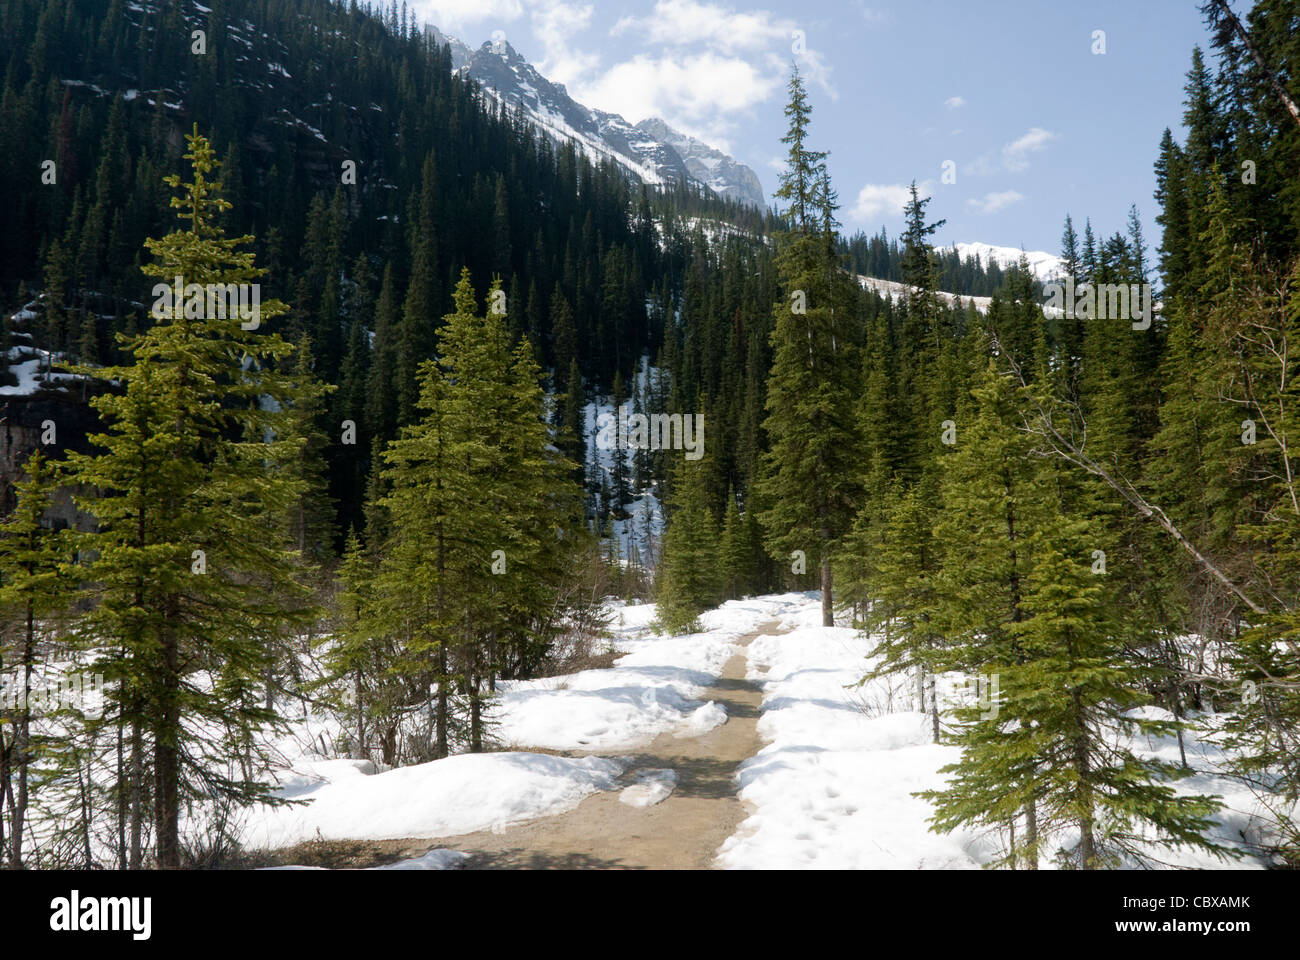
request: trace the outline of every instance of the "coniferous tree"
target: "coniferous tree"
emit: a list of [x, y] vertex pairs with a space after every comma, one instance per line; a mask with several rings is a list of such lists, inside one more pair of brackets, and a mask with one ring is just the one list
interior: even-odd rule
[[833, 229], [834, 198], [824, 182], [823, 154], [808, 149], [806, 143], [810, 112], [801, 78], [796, 71], [790, 80], [789, 130], [783, 141], [789, 145], [788, 165], [777, 196], [788, 201], [787, 226], [776, 261], [785, 297], [775, 306], [772, 335], [773, 361], [767, 392], [765, 430], [770, 440], [759, 486], [767, 510], [761, 518], [773, 553], [782, 558], [799, 549], [820, 571], [823, 623], [834, 625], [832, 556], [851, 519], [858, 483], [855, 471], [860, 453], [859, 436], [850, 411], [857, 386], [858, 360], [849, 328], [852, 317], [852, 282], [840, 271], [828, 237]]
[[[302, 438], [293, 435], [291, 417], [297, 397], [292, 383], [274, 368], [293, 348], [261, 325], [286, 310], [277, 300], [262, 300], [258, 328], [241, 330], [241, 317], [207, 317], [200, 285], [162, 313], [153, 327], [126, 344], [136, 363], [103, 371], [126, 386], [124, 394], [104, 394], [92, 402], [108, 424], [105, 432], [91, 438], [100, 452], [68, 457], [73, 477], [80, 488], [96, 492], [79, 500], [99, 528], [82, 536], [81, 549], [96, 556], [86, 575], [97, 606], [82, 624], [84, 643], [112, 651], [104, 666], [106, 680], [115, 681], [118, 712], [140, 749], [146, 740], [152, 750], [152, 825], [158, 866], [171, 869], [181, 864], [179, 821], [182, 805], [191, 798], [217, 799], [237, 805], [274, 799], [255, 761], [226, 772], [209, 767], [202, 782], [192, 780], [196, 758], [207, 751], [253, 759], [255, 733], [276, 721], [254, 691], [264, 682], [271, 647], [286, 628], [308, 614], [288, 536], [287, 514], [303, 486], [285, 470], [301, 456]], [[261, 275], [250, 253], [237, 249], [252, 238], [225, 238], [213, 219], [227, 206], [211, 176], [216, 166], [211, 146], [196, 130], [188, 138], [192, 182], [172, 174], [166, 183], [182, 191], [172, 202], [183, 227], [147, 245], [155, 259], [144, 270], [164, 283], [248, 285]]]
[[4, 628], [0, 636], [0, 676], [4, 681], [4, 701], [0, 706], [0, 803], [0, 831], [6, 830], [4, 803], [9, 802], [7, 831], [0, 835], [0, 852], [13, 870], [24, 867], [23, 850], [33, 774], [46, 749], [42, 749], [33, 733], [32, 692], [46, 686], [49, 678], [37, 678], [38, 642], [62, 625], [54, 621], [69, 602], [71, 557], [65, 533], [52, 531], [45, 518], [56, 488], [55, 466], [38, 450], [31, 453], [24, 466], [26, 478], [17, 483], [15, 511], [0, 525], [0, 614]]
[[690, 632], [698, 626], [698, 616], [719, 602], [723, 589], [723, 572], [719, 562], [717, 521], [710, 506], [706, 484], [706, 463], [682, 460], [677, 468], [672, 503], [673, 509], [665, 535], [657, 582], [659, 623], [670, 633]]

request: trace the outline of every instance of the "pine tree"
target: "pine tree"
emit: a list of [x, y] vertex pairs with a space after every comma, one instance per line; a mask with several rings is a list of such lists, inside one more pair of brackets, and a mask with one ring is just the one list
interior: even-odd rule
[[723, 576], [723, 592], [726, 599], [736, 599], [746, 595], [752, 591], [754, 578], [752, 568], [752, 557], [743, 522], [733, 491], [729, 489], [720, 540], [720, 560]]
[[[468, 270], [463, 271], [454, 295], [455, 310], [439, 330], [438, 361], [422, 365], [421, 419], [405, 430], [384, 454], [389, 492], [382, 498], [392, 529], [376, 586], [386, 631], [406, 638], [397, 669], [425, 691], [433, 685], [434, 741], [427, 752], [434, 759], [447, 756], [461, 731], [474, 751], [484, 749], [486, 697], [505, 655], [530, 642], [544, 612], [555, 607], [551, 575], [563, 564], [555, 533], [573, 521], [575, 499], [567, 495], [564, 479], [575, 467], [551, 451], [537, 367], [526, 339], [511, 351], [508, 319], [489, 310], [485, 319], [477, 315]], [[469, 717], [454, 716], [458, 694]]]
[[385, 266], [379, 297], [375, 305], [373, 346], [366, 390], [366, 421], [369, 435], [385, 443], [395, 435], [397, 423], [396, 393], [393, 388], [397, 375], [398, 328], [399, 320], [393, 269], [391, 262]]
[[666, 631], [676, 634], [690, 632], [698, 627], [698, 615], [720, 602], [723, 586], [718, 551], [718, 533], [716, 519], [710, 507], [706, 483], [707, 466], [704, 460], [692, 463], [682, 459], [677, 467], [671, 505], [673, 509], [664, 538], [662, 558], [658, 569], [658, 621]]
[[[87, 494], [78, 503], [97, 520], [98, 529], [82, 536], [81, 548], [96, 557], [87, 573], [97, 605], [81, 626], [85, 644], [106, 650], [105, 677], [116, 684], [118, 715], [140, 749], [145, 735], [152, 746], [152, 824], [159, 867], [180, 866], [179, 819], [182, 805], [191, 798], [243, 804], [273, 801], [270, 785], [258, 775], [256, 733], [276, 721], [256, 693], [270, 665], [268, 651], [278, 637], [308, 614], [287, 534], [287, 512], [303, 490], [287, 469], [300, 457], [303, 440], [292, 433], [291, 415], [297, 398], [292, 384], [274, 368], [293, 348], [272, 331], [241, 329], [241, 318], [207, 316], [202, 297], [187, 294], [185, 305], [173, 303], [149, 330], [126, 343], [136, 363], [104, 369], [101, 375], [123, 382], [125, 392], [104, 394], [91, 402], [107, 423], [106, 432], [90, 438], [100, 452], [68, 456], [73, 478]], [[187, 137], [194, 180], [165, 179], [182, 193], [171, 202], [183, 227], [147, 245], [155, 259], [144, 271], [169, 286], [178, 275], [184, 284], [249, 284], [261, 276], [251, 253], [238, 250], [252, 237], [226, 238], [213, 220], [227, 206], [211, 176], [216, 166], [212, 148], [196, 130]], [[194, 782], [186, 758], [206, 749], [252, 761], [226, 774], [209, 768], [202, 782]], [[259, 324], [286, 311], [283, 303], [263, 300]], [[224, 731], [215, 744], [202, 731], [203, 726]], [[129, 788], [138, 799], [142, 784]]]
[[1037, 809], [1037, 834], [1000, 862], [1038, 864], [1049, 840], [1065, 829], [1078, 834], [1078, 843], [1060, 854], [1064, 866], [1087, 870], [1122, 864], [1124, 855], [1142, 862], [1164, 846], [1191, 846], [1222, 855], [1226, 850], [1204, 837], [1220, 804], [1213, 797], [1177, 795], [1168, 782], [1188, 773], [1161, 760], [1140, 758], [1122, 744], [1125, 734], [1170, 735], [1177, 725], [1130, 712], [1148, 701], [1142, 671], [1124, 657], [1124, 627], [1114, 618], [1104, 579], [1091, 572], [1091, 522], [1060, 512], [1035, 536], [1033, 569], [1025, 584], [1024, 606], [1027, 616], [1016, 627], [1017, 656], [984, 663], [985, 674], [997, 681], [996, 700], [958, 712], [965, 724], [953, 740], [963, 747], [962, 759], [943, 770], [954, 775], [947, 789], [922, 793], [936, 804], [935, 828], [943, 832], [965, 824], [1005, 824], [1032, 803]]
[[[6, 855], [10, 868], [19, 869], [24, 865], [23, 852], [31, 775], [44, 751], [33, 735], [31, 698], [38, 659], [37, 645], [57, 623], [53, 621], [68, 605], [71, 582], [70, 553], [66, 536], [47, 527], [45, 518], [56, 488], [55, 467], [38, 450], [31, 453], [24, 466], [26, 477], [15, 485], [16, 505], [12, 514], [0, 525], [0, 613], [4, 626], [3, 637], [16, 639], [0, 643], [0, 676], [4, 684], [4, 700], [0, 702], [0, 796], [12, 804], [6, 841], [3, 816], [4, 800], [0, 798], [0, 855]], [[9, 688], [11, 675], [16, 686]]]
[[791, 202], [776, 262], [785, 296], [774, 308], [773, 361], [768, 384], [765, 429], [770, 440], [758, 486], [767, 509], [761, 518], [772, 554], [784, 557], [799, 549], [821, 572], [823, 623], [834, 625], [832, 557], [852, 518], [858, 483], [856, 473], [861, 448], [852, 412], [857, 385], [858, 362], [849, 327], [852, 319], [853, 284], [839, 269], [825, 234], [833, 230], [833, 196], [823, 182], [823, 155], [805, 147], [809, 112], [801, 79], [796, 70], [790, 81], [789, 132], [783, 141], [790, 144], [789, 165], [777, 195]]

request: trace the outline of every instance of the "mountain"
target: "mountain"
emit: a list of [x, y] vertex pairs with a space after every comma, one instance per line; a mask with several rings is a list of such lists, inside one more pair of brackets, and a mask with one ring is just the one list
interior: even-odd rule
[[1059, 257], [1042, 251], [1023, 251], [1019, 248], [992, 245], [980, 242], [958, 243], [938, 249], [942, 251], [955, 250], [963, 262], [970, 257], [978, 256], [980, 263], [987, 267], [990, 263], [995, 262], [1004, 269], [1018, 264], [1021, 255], [1024, 254], [1035, 277], [1041, 281], [1047, 282], [1061, 275], [1062, 271], [1062, 264]]
[[760, 182], [753, 170], [713, 147], [677, 131], [660, 118], [651, 118], [637, 124], [635, 128], [654, 140], [671, 146], [683, 160], [692, 179], [709, 186], [718, 195], [762, 208], [766, 206], [766, 198]]
[[534, 124], [554, 139], [572, 141], [594, 158], [610, 157], [643, 182], [657, 185], [687, 181], [706, 187], [716, 195], [762, 209], [767, 205], [762, 185], [753, 170], [711, 146], [678, 131], [657, 117], [633, 125], [621, 116], [585, 106], [571, 97], [564, 85], [547, 79], [506, 41], [486, 41], [476, 50], [430, 26], [427, 31], [440, 43], [448, 44], [454, 69], [477, 82], [491, 98], [522, 109]]

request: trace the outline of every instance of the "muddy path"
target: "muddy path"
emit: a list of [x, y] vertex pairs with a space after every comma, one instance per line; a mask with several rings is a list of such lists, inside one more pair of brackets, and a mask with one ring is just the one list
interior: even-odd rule
[[480, 832], [452, 837], [391, 842], [390, 851], [412, 858], [438, 846], [470, 853], [464, 869], [703, 869], [712, 867], [718, 849], [746, 816], [745, 805], [737, 798], [739, 765], [762, 747], [756, 728], [762, 696], [756, 683], [746, 680], [748, 645], [756, 636], [781, 632], [775, 620], [738, 640], [740, 651], [729, 660], [715, 684], [705, 690], [700, 699], [717, 701], [727, 710], [727, 722], [701, 736], [660, 735], [646, 748], [621, 754], [632, 757], [619, 780], [620, 787], [634, 785], [644, 771], [671, 769], [678, 779], [670, 796], [654, 805], [637, 807], [621, 802], [619, 790], [595, 794], [571, 811], [521, 824], [499, 833]]

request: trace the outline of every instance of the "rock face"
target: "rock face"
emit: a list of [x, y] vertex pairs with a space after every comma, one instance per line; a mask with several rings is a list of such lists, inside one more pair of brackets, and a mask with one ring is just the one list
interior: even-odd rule
[[428, 30], [435, 41], [450, 46], [454, 69], [479, 83], [489, 96], [524, 111], [538, 128], [557, 141], [569, 140], [594, 159], [609, 157], [645, 183], [666, 184], [687, 181], [702, 185], [719, 196], [763, 209], [767, 204], [762, 186], [753, 170], [707, 144], [676, 131], [661, 119], [654, 118], [632, 125], [622, 116], [587, 107], [572, 98], [563, 84], [550, 82], [505, 40], [486, 41], [476, 50], [430, 26]]
[[651, 118], [636, 125], [635, 129], [644, 132], [648, 137], [671, 146], [683, 160], [691, 178], [710, 187], [717, 195], [761, 208], [765, 207], [767, 202], [760, 182], [753, 170], [713, 147], [696, 139], [675, 130], [660, 118]]

